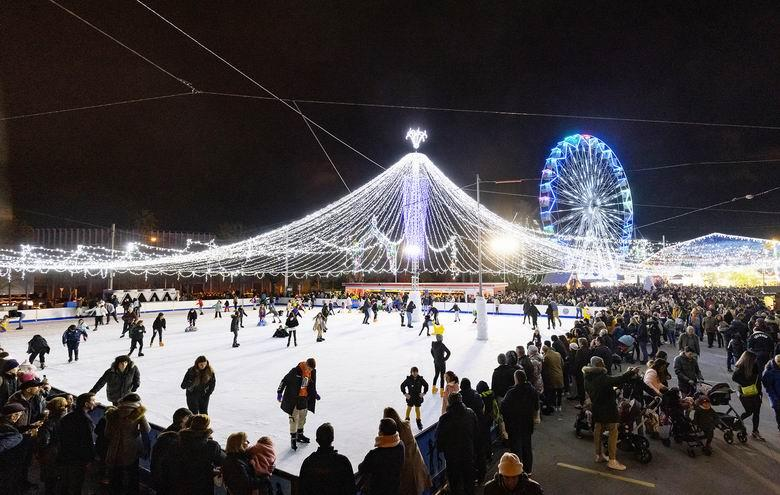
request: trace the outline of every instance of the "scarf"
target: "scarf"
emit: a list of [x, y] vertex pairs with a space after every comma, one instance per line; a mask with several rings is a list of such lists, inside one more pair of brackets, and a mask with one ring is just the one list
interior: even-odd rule
[[400, 444], [400, 436], [397, 432], [392, 435], [380, 435], [375, 438], [375, 447], [380, 448], [391, 448], [396, 446]]

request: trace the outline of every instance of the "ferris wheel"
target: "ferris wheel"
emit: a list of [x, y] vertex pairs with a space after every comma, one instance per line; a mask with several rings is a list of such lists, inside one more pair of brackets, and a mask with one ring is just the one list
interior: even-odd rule
[[572, 270], [593, 273], [608, 270], [624, 257], [627, 252], [633, 233], [633, 207], [631, 193], [626, 175], [615, 153], [601, 139], [585, 134], [576, 134], [567, 137], [552, 149], [542, 171], [539, 200], [542, 225], [545, 232], [555, 236], [561, 243], [574, 247], [588, 259], [587, 266], [577, 265], [577, 261], [573, 260]]

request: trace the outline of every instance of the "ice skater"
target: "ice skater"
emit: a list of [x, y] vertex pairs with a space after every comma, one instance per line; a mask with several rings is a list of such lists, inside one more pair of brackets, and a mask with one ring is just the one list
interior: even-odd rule
[[272, 300], [269, 305], [269, 310], [272, 316], [272, 324], [277, 323], [282, 323], [282, 321], [277, 310], [276, 309], [274, 302]]
[[[128, 309], [124, 313], [122, 318], [123, 320], [123, 328], [121, 333], [120, 338], [124, 337], [126, 333], [128, 333], [132, 326], [135, 320], [135, 313]], [[84, 320], [78, 320], [81, 322]]]
[[29, 360], [30, 365], [32, 365], [37, 355], [40, 361], [40, 368], [41, 370], [45, 369], [45, 354], [50, 353], [50, 348], [45, 338], [40, 335], [36, 334], [32, 338], [28, 343], [28, 348], [27, 353], [30, 355]]
[[208, 414], [208, 408], [210, 397], [214, 390], [216, 382], [214, 370], [205, 356], [199, 356], [195, 361], [193, 366], [188, 369], [181, 384], [181, 388], [186, 391], [186, 396], [187, 408], [194, 414]]
[[137, 345], [139, 346], [138, 355], [140, 357], [144, 356], [143, 351], [143, 336], [146, 332], [145, 328], [143, 324], [143, 320], [138, 319], [133, 325], [129, 333], [131, 340], [131, 347], [129, 352], [127, 355], [128, 357], [132, 355]]
[[322, 336], [323, 332], [326, 331], [326, 318], [321, 311], [315, 315], [313, 329], [317, 334], [316, 342], [321, 342], [325, 340]]
[[262, 302], [259, 306], [258, 311], [258, 326], [265, 326], [266, 324], [265, 318], [266, 316], [266, 308], [265, 306]]
[[193, 309], [190, 309], [187, 315], [187, 319], [188, 325], [187, 329], [184, 330], [186, 331], [192, 331], [196, 329], [196, 322], [198, 318], [198, 313], [195, 308], [191, 308]]
[[413, 328], [412, 324], [413, 314], [414, 311], [416, 307], [416, 305], [413, 300], [409, 300], [406, 305], [407, 324], [408, 328]]
[[291, 340], [295, 343], [294, 344], [297, 348], [297, 326], [299, 325], [298, 318], [299, 314], [297, 308], [293, 308], [289, 313], [286, 320], [285, 324], [288, 334], [288, 338], [287, 347], [289, 347]]
[[435, 325], [440, 325], [438, 317], [439, 313], [439, 310], [433, 306], [431, 306], [429, 310], [429, 314], [431, 315], [431, 319], [432, 319]]
[[68, 352], [68, 363], [72, 362], [75, 354], [75, 360], [78, 361], [78, 351], [81, 340], [87, 341], [88, 337], [87, 332], [75, 325], [70, 325], [63, 334], [62, 339], [63, 346], [67, 346]]
[[243, 321], [243, 317], [246, 316], [248, 317], [248, 315], [245, 311], [243, 307], [244, 306], [240, 306], [236, 308], [235, 312], [238, 317], [240, 326], [242, 328], [244, 328]]
[[457, 303], [454, 303], [452, 308], [451, 311], [455, 313], [455, 317], [454, 322], [459, 322], [460, 320], [460, 309]]
[[429, 326], [431, 321], [431, 317], [430, 312], [429, 312], [424, 315], [424, 320], [420, 331], [418, 334], [420, 337], [424, 329], [426, 332], [426, 336], [430, 336], [430, 330]]
[[214, 318], [216, 319], [217, 317], [222, 318], [222, 301], [218, 300], [214, 305], [213, 307], [215, 311]]
[[370, 302], [368, 298], [366, 298], [361, 308], [361, 310], [364, 314], [364, 318], [362, 324], [369, 324], [370, 312]]
[[446, 361], [450, 358], [451, 354], [450, 350], [446, 346], [443, 342], [443, 335], [436, 335], [436, 340], [431, 343], [431, 353], [434, 363], [435, 374], [432, 383], [432, 393], [435, 395], [438, 391], [436, 384], [437, 379], [439, 379], [440, 388], [444, 390], [444, 375], [446, 371]]
[[277, 399], [281, 408], [289, 416], [289, 428], [291, 439], [291, 448], [297, 451], [297, 442], [309, 444], [310, 440], [304, 434], [304, 428], [308, 411], [315, 412], [316, 402], [320, 397], [316, 390], [316, 362], [314, 358], [309, 358], [305, 362], [301, 362], [289, 371], [281, 381], [277, 391]]
[[230, 330], [233, 334], [233, 340], [232, 347], [236, 348], [240, 346], [237, 340], [239, 329], [240, 327], [237, 313], [233, 313], [231, 316], [231, 321]]
[[[225, 313], [229, 313], [230, 311], [230, 306], [229, 301], [227, 298], [224, 303], [224, 308], [223, 312]], [[236, 304], [237, 306], [237, 302], [236, 300]]]
[[163, 337], [163, 331], [166, 327], [166, 321], [163, 313], [159, 313], [153, 323], [153, 334], [150, 341], [149, 347], [152, 347], [155, 337], [159, 334], [159, 345], [160, 347], [164, 346]]
[[199, 309], [199, 314], [202, 315], [203, 315], [203, 309], [204, 303], [202, 298], [200, 297], [199, 297], [196, 303], [196, 305]]
[[109, 323], [111, 318], [113, 317], [114, 321], [118, 323], [118, 321], [115, 304], [109, 301], [110, 302], [106, 302], [105, 306], [106, 314], [106, 324], [108, 324]]
[[400, 313], [401, 327], [404, 327], [405, 325], [404, 321], [404, 317], [406, 313], [406, 305], [404, 305], [400, 308], [399, 315]]
[[417, 367], [411, 367], [410, 374], [402, 383], [400, 388], [405, 397], [407, 406], [405, 416], [405, 420], [410, 422], [410, 417], [411, 409], [414, 408], [416, 419], [416, 423], [419, 430], [422, 430], [422, 425], [420, 408], [423, 401], [423, 395], [427, 394], [429, 386], [425, 379], [419, 375], [419, 371]]

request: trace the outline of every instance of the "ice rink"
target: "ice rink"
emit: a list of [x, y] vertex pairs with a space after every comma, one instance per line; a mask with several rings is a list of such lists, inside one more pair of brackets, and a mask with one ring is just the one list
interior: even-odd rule
[[[286, 339], [272, 338], [275, 326], [257, 327], [257, 314], [246, 307], [249, 314], [239, 335], [240, 348], [231, 348], [230, 318], [214, 319], [213, 312], [205, 311], [198, 321], [198, 332], [184, 333], [186, 311], [166, 312], [167, 328], [164, 347], [145, 347], [143, 356], [132, 358], [141, 371], [141, 386], [138, 392], [147, 408], [148, 420], [164, 427], [169, 424], [174, 410], [186, 406], [184, 391], [179, 387], [184, 374], [200, 353], [207, 356], [216, 373], [217, 384], [209, 408], [214, 438], [222, 444], [230, 433], [245, 430], [253, 441], [263, 435], [270, 435], [276, 444], [277, 468], [297, 475], [303, 459], [316, 449], [314, 434], [316, 427], [325, 421], [333, 424], [336, 434], [335, 447], [350, 458], [355, 468], [371, 448], [384, 406], [394, 406], [403, 416], [406, 403], [399, 387], [412, 366], [417, 366], [430, 385], [433, 377], [433, 366], [429, 348], [432, 337], [418, 336], [419, 324], [413, 329], [401, 327], [399, 313], [380, 313], [378, 323], [362, 325], [362, 313], [338, 313], [330, 317], [324, 342], [316, 343], [311, 321], [318, 308], [305, 314], [298, 331], [298, 346], [286, 348]], [[26, 324], [23, 330], [11, 330], [0, 335], [0, 345], [21, 362], [26, 359], [27, 341], [35, 334], [44, 335], [52, 350], [43, 373], [55, 387], [77, 394], [88, 391], [117, 356], [129, 352], [129, 337], [120, 339], [121, 323], [114, 323], [89, 332], [89, 340], [81, 344], [79, 362], [67, 363], [67, 352], [60, 339], [65, 329], [74, 319]], [[444, 342], [452, 352], [448, 367], [461, 377], [469, 377], [474, 387], [479, 380], [490, 381], [497, 354], [527, 343], [531, 335], [530, 325], [522, 325], [522, 316], [489, 315], [489, 341], [477, 341], [471, 314], [462, 313], [460, 323], [453, 323], [454, 314], [441, 312], [440, 321], [445, 327]], [[308, 357], [316, 357], [320, 398], [315, 414], [309, 414], [305, 431], [313, 444], [300, 446], [296, 453], [289, 448], [288, 418], [276, 400], [276, 390], [280, 381], [289, 370]], [[428, 393], [422, 408], [424, 426], [434, 423], [440, 415], [441, 398]], [[146, 330], [145, 346], [151, 337], [151, 324], [157, 313], [143, 313]], [[542, 335], [547, 339], [546, 318], [540, 318]], [[97, 395], [100, 402], [108, 404], [104, 389]], [[564, 329], [572, 328], [573, 319], [563, 319]]]

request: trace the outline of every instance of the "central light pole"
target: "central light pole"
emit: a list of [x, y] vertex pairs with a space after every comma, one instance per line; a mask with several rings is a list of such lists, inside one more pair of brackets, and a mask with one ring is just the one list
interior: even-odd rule
[[477, 318], [477, 340], [485, 341], [488, 340], [488, 333], [486, 303], [483, 291], [482, 242], [482, 222], [481, 213], [480, 190], [480, 179], [477, 173], [476, 178], [478, 237], [477, 243], [478, 251], [478, 293], [475, 300], [476, 304]]

